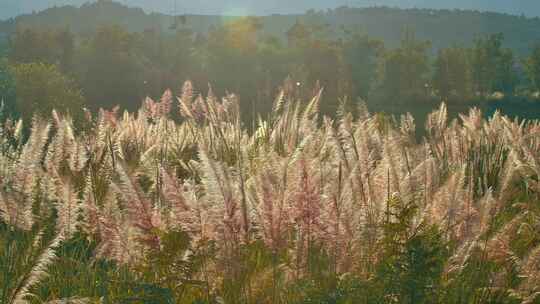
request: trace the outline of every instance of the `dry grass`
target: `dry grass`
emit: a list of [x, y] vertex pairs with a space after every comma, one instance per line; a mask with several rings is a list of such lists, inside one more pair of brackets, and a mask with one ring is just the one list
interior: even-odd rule
[[[161, 233], [178, 229], [189, 233], [193, 247], [215, 241], [219, 258], [205, 266], [195, 277], [208, 281], [209, 289], [224, 283], [222, 278], [237, 275], [239, 248], [261, 239], [274, 254], [285, 251], [291, 259], [274, 266], [286, 280], [302, 278], [311, 273], [310, 256], [316, 249], [327, 253], [332, 272], [338, 275], [353, 274], [368, 279], [381, 256], [379, 250], [384, 224], [394, 220], [390, 202], [415, 203], [418, 208], [411, 220], [410, 232], [423, 225], [436, 224], [441, 228], [452, 254], [446, 266], [446, 276], [459, 273], [475, 250], [487, 252], [486, 259], [513, 265], [523, 279], [513, 293], [521, 299], [532, 303], [539, 292], [540, 271], [538, 241], [540, 229], [538, 198], [540, 191], [540, 124], [536, 122], [517, 122], [497, 114], [486, 120], [476, 108], [454, 121], [448, 121], [445, 105], [430, 115], [426, 126], [428, 136], [420, 142], [414, 136], [415, 125], [410, 115], [403, 116], [399, 122], [387, 117], [371, 114], [362, 106], [354, 113], [341, 111], [336, 119], [318, 117], [319, 94], [306, 104], [289, 99], [286, 92], [280, 93], [269, 118], [259, 120], [257, 129], [250, 135], [242, 126], [237, 98], [232, 94], [220, 100], [211, 93], [206, 97], [196, 95], [188, 82], [177, 103], [169, 90], [158, 103], [148, 99], [140, 111], [134, 114], [103, 111], [88, 121], [85, 129], [75, 132], [69, 118], [54, 114], [52, 120], [34, 119], [28, 141], [20, 142], [21, 125], [3, 127], [0, 160], [0, 215], [6, 224], [26, 231], [55, 209], [58, 213], [58, 235], [67, 238], [80, 229], [99, 241], [96, 255], [128, 265], [142, 264], [148, 251], [161, 249]], [[54, 248], [52, 244], [34, 271], [43, 271]], [[183, 118], [180, 124], [168, 117], [176, 102]], [[531, 240], [517, 254], [515, 242], [523, 237]], [[275, 279], [275, 272], [261, 275], [259, 285], [269, 287], [261, 281]], [[520, 212], [499, 221], [508, 208], [519, 208]]]

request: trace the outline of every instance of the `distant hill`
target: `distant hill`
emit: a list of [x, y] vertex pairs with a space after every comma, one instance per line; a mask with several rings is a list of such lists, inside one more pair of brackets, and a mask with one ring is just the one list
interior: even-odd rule
[[[354, 8], [342, 7], [333, 10], [321, 11], [312, 10], [303, 15], [273, 15], [261, 17], [265, 32], [283, 38], [286, 31], [298, 20], [307, 23], [315, 23], [327, 26], [327, 32], [331, 35], [339, 35], [341, 27], [358, 29], [373, 37], [383, 40], [388, 47], [393, 47], [398, 44], [404, 28], [408, 28], [416, 32], [418, 38], [432, 41], [434, 51], [440, 48], [455, 45], [467, 46], [477, 37], [485, 34], [502, 32], [505, 36], [505, 44], [520, 55], [526, 55], [532, 44], [540, 42], [540, 17], [530, 18], [499, 13], [484, 13], [475, 11], [457, 10], [404, 9], [380, 7], [372, 8]], [[47, 28], [68, 28], [75, 32], [83, 34], [94, 30], [103, 24], [117, 24], [137, 32], [152, 28], [167, 32], [174, 22], [174, 16], [158, 13], [147, 13], [141, 8], [128, 7], [116, 2], [102, 1], [85, 4], [80, 7], [72, 6], [55, 7], [36, 13], [21, 16], [0, 23], [0, 32], [5, 34], [14, 30], [17, 26]], [[229, 16], [195, 15], [185, 15], [185, 26], [197, 32], [205, 32], [213, 26], [217, 26], [233, 18]]]
[[[135, 7], [140, 7], [148, 12], [173, 13], [175, 9], [180, 12], [184, 13], [210, 15], [233, 15], [244, 14], [267, 15], [278, 13], [285, 14], [300, 14], [309, 9], [324, 10], [344, 6], [364, 7], [383, 6], [406, 8], [453, 9], [464, 9], [507, 13], [519, 15], [524, 14], [529, 17], [540, 16], [540, 0], [455, 0], [451, 1], [445, 0], [293, 0], [273, 0], [269, 1], [253, 0], [199, 0], [195, 1], [185, 0], [115, 0], [124, 4]], [[65, 5], [75, 5], [79, 6], [88, 1], [108, 1], [106, 0], [0, 0], [0, 19], [5, 19], [26, 13], [43, 10], [49, 7]]]

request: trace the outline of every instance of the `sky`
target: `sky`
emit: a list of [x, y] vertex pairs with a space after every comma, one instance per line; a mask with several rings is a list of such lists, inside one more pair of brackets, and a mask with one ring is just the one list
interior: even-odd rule
[[[178, 13], [208, 14], [227, 14], [231, 15], [248, 14], [262, 15], [276, 13], [302, 13], [309, 9], [320, 9], [333, 8], [345, 5], [353, 7], [386, 6], [408, 8], [447, 8], [472, 9], [486, 11], [495, 11], [519, 15], [524, 14], [528, 16], [540, 16], [540, 0], [195, 0], [116, 0], [130, 6], [141, 7], [148, 11], [156, 11], [171, 14], [175, 11], [175, 1]], [[80, 5], [88, 0], [0, 0], [0, 19], [6, 19], [20, 14], [43, 10], [48, 7], [68, 4]]]

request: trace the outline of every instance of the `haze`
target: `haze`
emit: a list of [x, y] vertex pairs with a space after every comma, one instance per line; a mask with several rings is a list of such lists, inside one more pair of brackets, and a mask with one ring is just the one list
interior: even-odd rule
[[[471, 9], [485, 11], [493, 11], [520, 15], [524, 14], [530, 17], [540, 15], [540, 1], [536, 0], [457, 0], [453, 1], [441, 0], [337, 0], [333, 1], [327, 0], [297, 0], [293, 1], [281, 0], [260, 1], [256, 0], [203, 0], [193, 1], [177, 0], [177, 12], [195, 14], [214, 14], [239, 15], [250, 14], [263, 15], [277, 13], [302, 13], [309, 9], [322, 9], [333, 8], [345, 5], [355, 7], [378, 6], [388, 6], [406, 8], [418, 7], [439, 9], [443, 8], [454, 9]], [[74, 5], [81, 5], [86, 0], [1, 0], [0, 5], [0, 20], [45, 9], [49, 7], [69, 4]], [[155, 11], [170, 14], [174, 13], [175, 8], [174, 0], [121, 0], [121, 2], [130, 6], [140, 7], [148, 11]]]

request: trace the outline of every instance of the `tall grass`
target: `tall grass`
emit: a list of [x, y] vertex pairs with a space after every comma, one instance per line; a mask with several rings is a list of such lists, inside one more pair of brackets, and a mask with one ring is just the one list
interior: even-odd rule
[[[537, 303], [540, 299], [540, 123], [532, 121], [518, 123], [498, 114], [485, 121], [477, 108], [449, 122], [445, 104], [428, 117], [425, 139], [417, 141], [414, 119], [409, 115], [397, 118], [369, 113], [364, 105], [349, 113], [342, 104], [335, 119], [319, 116], [320, 91], [306, 103], [292, 99], [287, 92], [280, 93], [268, 118], [260, 117], [254, 133], [243, 129], [237, 96], [231, 94], [219, 100], [211, 91], [206, 97], [196, 94], [189, 82], [178, 99], [168, 90], [158, 102], [148, 99], [136, 114], [102, 110], [95, 118], [89, 114], [81, 129], [74, 130], [71, 119], [53, 112], [52, 119], [34, 118], [28, 138], [23, 139], [22, 122], [5, 121], [0, 134], [0, 212], [1, 218], [0, 295], [5, 303], [215, 303]], [[173, 118], [177, 109], [182, 119]]]

